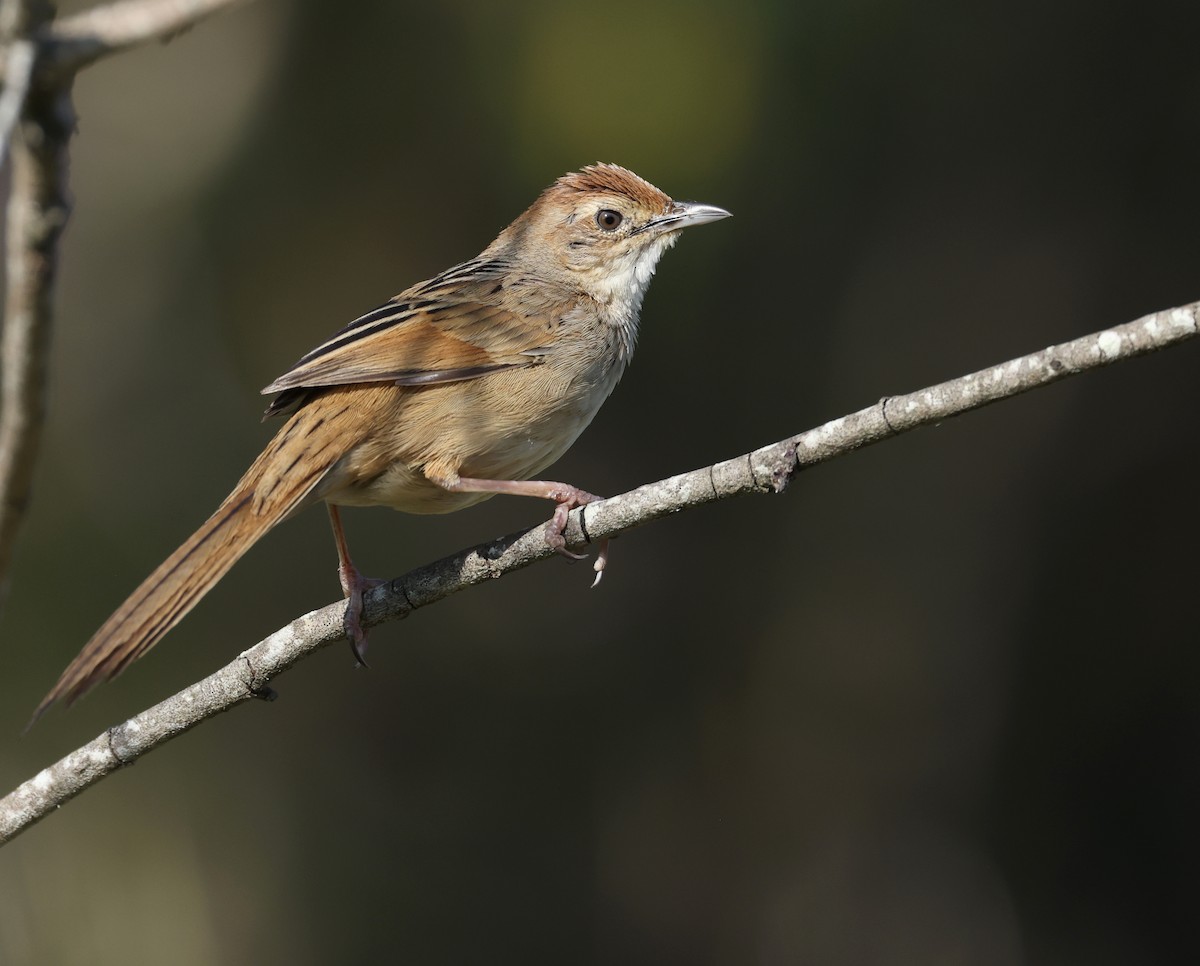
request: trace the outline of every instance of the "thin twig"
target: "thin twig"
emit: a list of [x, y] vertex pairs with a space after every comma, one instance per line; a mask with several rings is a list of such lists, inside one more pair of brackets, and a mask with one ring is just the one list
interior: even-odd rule
[[69, 215], [67, 142], [75, 124], [69, 89], [30, 90], [23, 109], [22, 131], [10, 146], [11, 181], [6, 214], [6, 285], [3, 334], [0, 340], [0, 524], [0, 579], [7, 574], [16, 535], [30, 497], [44, 418], [58, 242]]
[[[1200, 333], [1200, 302], [1161, 312], [909, 394], [885, 398], [874, 405], [744, 455], [651, 484], [572, 512], [567, 532], [568, 543], [576, 548], [680, 511], [744, 493], [782, 491], [795, 472], [888, 438], [1090, 370], [1179, 343]], [[343, 640], [344, 600], [307, 614], [250, 648], [221, 670], [124, 723], [114, 727], [29, 780], [0, 801], [0, 845], [9, 840], [100, 779], [201, 722], [244, 701], [268, 695], [267, 682], [309, 654], [329, 644]], [[407, 616], [411, 611], [554, 555], [544, 540], [544, 527], [540, 526], [464, 551], [411, 572], [367, 593], [363, 624], [370, 626]]]
[[244, 0], [119, 0], [63, 19], [42, 35], [45, 55], [39, 62], [39, 77], [71, 75], [102, 57], [153, 41], [167, 42], [207, 17]]
[[31, 494], [44, 417], [53, 314], [53, 288], [57, 265], [58, 243], [69, 216], [67, 148], [76, 122], [70, 94], [76, 71], [105, 55], [156, 39], [166, 39], [237, 0], [123, 0], [51, 24], [52, 8], [42, 0], [1, 0], [0, 11], [0, 76], [5, 84], [0, 96], [0, 163], [7, 157], [12, 166], [6, 216], [6, 282], [3, 334], [0, 351], [0, 590], [7, 575], [14, 543]]
[[0, 160], [6, 156], [27, 95], [36, 55], [36, 45], [32, 42], [24, 39], [14, 41], [8, 45], [3, 76], [3, 90], [0, 94]]

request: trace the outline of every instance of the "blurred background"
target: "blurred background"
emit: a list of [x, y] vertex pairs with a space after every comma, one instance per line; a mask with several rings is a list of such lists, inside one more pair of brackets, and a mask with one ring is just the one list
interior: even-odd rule
[[[783, 496], [746, 498], [664, 520], [619, 540], [603, 588], [589, 592], [590, 566], [551, 561], [373, 631], [369, 673], [334, 646], [274, 682], [279, 701], [238, 708], [108, 779], [5, 848], [0, 856], [0, 963], [557, 963], [1138, 964], [1198, 961], [1200, 658], [1196, 645], [1199, 346], [1189, 345], [1054, 386], [802, 473]], [[481, 249], [557, 175], [600, 159], [626, 164], [673, 195], [727, 206], [736, 218], [689, 234], [665, 259], [644, 306], [641, 348], [621, 387], [552, 476], [607, 494], [744, 452], [879, 400], [1200, 297], [1200, 67], [1194, 55], [1200, 5], [1119, 0], [954, 3], [836, 2], [377, 3], [265, 0], [216, 17], [171, 43], [111, 58], [79, 76], [72, 162], [76, 205], [62, 253], [49, 433], [0, 620], [0, 790], [6, 791], [104, 729], [212, 671], [294, 616], [337, 599], [336, 557], [324, 512], [310, 511], [268, 536], [148, 660], [21, 738], [30, 711], [100, 622], [218, 503], [269, 437], [258, 390], [356, 314]], [[348, 533], [362, 571], [384, 577], [547, 517], [534, 501], [499, 499], [445, 518], [349, 510]]]

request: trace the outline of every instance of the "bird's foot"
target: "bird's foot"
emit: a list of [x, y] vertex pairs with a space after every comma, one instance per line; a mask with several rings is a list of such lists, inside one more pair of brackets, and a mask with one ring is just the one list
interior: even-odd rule
[[[559, 554], [572, 560], [586, 559], [586, 554], [576, 553], [566, 548], [565, 531], [570, 511], [574, 509], [604, 499], [599, 496], [569, 485], [557, 485], [549, 498], [557, 500], [557, 505], [550, 521], [546, 524], [545, 531], [546, 543]], [[599, 541], [596, 560], [593, 566], [596, 576], [591, 586], [594, 589], [600, 582], [609, 558], [609, 538], [604, 538]]]
[[386, 582], [382, 579], [365, 577], [352, 566], [339, 565], [339, 576], [347, 604], [343, 620], [344, 630], [357, 666], [369, 668], [365, 658], [368, 641], [366, 632], [362, 625], [363, 597], [365, 592]]

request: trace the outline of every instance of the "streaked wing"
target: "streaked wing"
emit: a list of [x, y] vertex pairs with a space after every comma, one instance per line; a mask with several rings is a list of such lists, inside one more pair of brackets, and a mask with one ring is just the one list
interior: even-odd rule
[[351, 322], [329, 340], [304, 356], [295, 366], [264, 389], [263, 394], [282, 392], [267, 414], [285, 411], [295, 399], [295, 390], [367, 382], [394, 382], [401, 385], [428, 385], [474, 378], [503, 369], [538, 364], [546, 351], [547, 322], [506, 308], [500, 303], [501, 280], [508, 268], [504, 263], [473, 261], [455, 267], [435, 278], [411, 288], [385, 304]]

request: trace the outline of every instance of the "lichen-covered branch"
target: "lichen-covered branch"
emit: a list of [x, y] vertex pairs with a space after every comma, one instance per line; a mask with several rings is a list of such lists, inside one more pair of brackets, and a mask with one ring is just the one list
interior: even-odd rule
[[[884, 439], [1083, 372], [1177, 344], [1200, 333], [1200, 302], [1161, 312], [909, 394], [885, 398], [870, 407], [738, 457], [652, 483], [572, 512], [566, 535], [570, 546], [579, 547], [677, 512], [744, 493], [781, 492], [795, 472]], [[28, 780], [0, 802], [0, 845], [100, 779], [197, 724], [246, 700], [271, 696], [266, 683], [315, 650], [343, 640], [343, 601], [304, 615], [246, 651], [216, 673], [105, 733]], [[365, 599], [364, 625], [373, 626], [554, 555], [540, 526], [460, 552], [415, 570], [371, 591]]]

